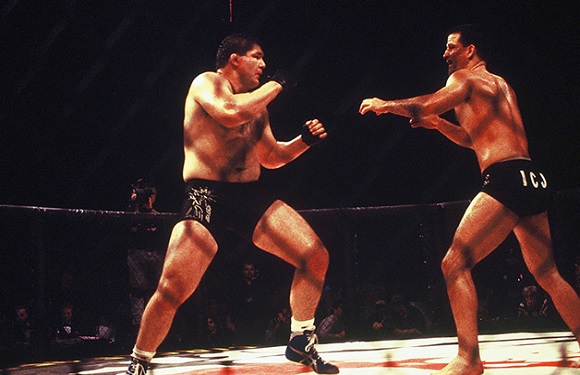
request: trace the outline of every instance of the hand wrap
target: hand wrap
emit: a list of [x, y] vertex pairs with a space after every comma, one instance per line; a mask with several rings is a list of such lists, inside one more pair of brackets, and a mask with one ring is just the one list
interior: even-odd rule
[[296, 86], [296, 80], [295, 80], [293, 75], [288, 71], [284, 69], [278, 69], [275, 74], [270, 77], [269, 76], [269, 80], [275, 81], [282, 85], [283, 89], [288, 89], [292, 88]]
[[309, 146], [315, 145], [316, 144], [322, 141], [323, 139], [316, 135], [313, 135], [310, 131], [310, 130], [306, 124], [304, 124], [301, 131], [301, 137], [303, 142]]

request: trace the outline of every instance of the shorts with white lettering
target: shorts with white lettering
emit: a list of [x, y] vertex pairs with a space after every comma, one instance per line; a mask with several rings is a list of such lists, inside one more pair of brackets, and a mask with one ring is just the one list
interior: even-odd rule
[[272, 194], [261, 187], [259, 181], [238, 183], [205, 180], [201, 179], [193, 179], [186, 182], [182, 207], [179, 216], [179, 220], [194, 220], [199, 222], [207, 228], [217, 242], [221, 242], [224, 232], [228, 230], [232, 231], [251, 241], [255, 227], [262, 216], [275, 200]]
[[496, 199], [520, 217], [529, 216], [539, 214], [547, 210], [550, 204], [551, 196], [550, 188], [545, 173], [536, 166], [531, 160], [523, 159], [517, 159], [496, 163], [490, 166], [482, 173], [483, 181], [482, 191]]

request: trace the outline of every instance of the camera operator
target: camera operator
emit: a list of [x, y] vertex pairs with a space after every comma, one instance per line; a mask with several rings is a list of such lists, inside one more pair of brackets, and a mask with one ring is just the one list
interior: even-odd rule
[[[154, 292], [160, 277], [165, 255], [166, 237], [163, 230], [154, 224], [145, 222], [134, 225], [130, 228], [128, 243], [128, 253], [127, 260], [129, 275], [129, 285], [130, 289], [129, 302], [131, 317], [131, 336], [133, 340], [138, 331], [146, 303]], [[157, 195], [157, 188], [153, 183], [141, 177], [131, 187], [129, 202], [129, 211], [143, 213], [158, 213], [154, 206]]]
[[158, 212], [153, 206], [155, 202], [157, 194], [157, 188], [150, 182], [143, 178], [139, 178], [131, 187], [131, 191], [129, 205], [129, 210], [136, 212]]

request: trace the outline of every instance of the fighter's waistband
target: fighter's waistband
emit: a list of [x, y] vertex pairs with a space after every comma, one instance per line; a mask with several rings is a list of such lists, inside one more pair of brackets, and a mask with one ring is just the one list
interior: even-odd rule
[[495, 162], [487, 167], [486, 168], [481, 174], [483, 176], [490, 172], [492, 170], [496, 168], [501, 165], [512, 164], [520, 164], [533, 165], [533, 162], [531, 158], [527, 157], [513, 157], [515, 158], [510, 158]]

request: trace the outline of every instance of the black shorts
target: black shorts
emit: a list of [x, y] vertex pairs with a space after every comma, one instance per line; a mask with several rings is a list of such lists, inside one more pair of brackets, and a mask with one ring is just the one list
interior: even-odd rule
[[236, 183], [195, 179], [186, 182], [184, 202], [179, 215], [179, 220], [194, 220], [199, 222], [207, 228], [219, 244], [225, 231], [230, 230], [251, 241], [254, 229], [261, 217], [276, 199], [267, 191], [261, 187], [259, 182]]
[[534, 165], [531, 160], [517, 159], [496, 163], [490, 166], [482, 173], [483, 181], [482, 191], [496, 199], [520, 217], [529, 216], [541, 213], [547, 210], [549, 206], [551, 197], [550, 188], [545, 173]]

